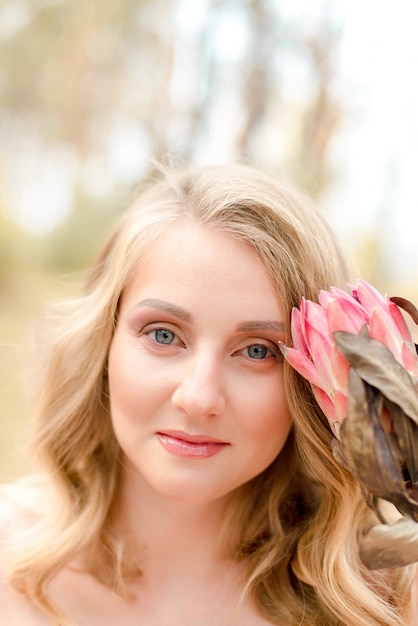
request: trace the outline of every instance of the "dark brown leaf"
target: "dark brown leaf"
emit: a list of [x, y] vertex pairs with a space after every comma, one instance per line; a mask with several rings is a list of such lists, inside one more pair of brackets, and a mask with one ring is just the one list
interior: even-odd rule
[[411, 481], [414, 484], [418, 482], [418, 425], [407, 417], [399, 406], [387, 400], [385, 402], [386, 406], [389, 411], [394, 427], [401, 456], [406, 467]]
[[395, 296], [390, 298], [391, 301], [399, 307], [406, 311], [411, 317], [414, 322], [418, 325], [418, 310], [416, 306], [411, 302], [404, 298]]
[[340, 432], [344, 453], [347, 458], [348, 465], [355, 468], [354, 473], [363, 486], [376, 497], [380, 497], [388, 500], [398, 506], [404, 491], [404, 482], [398, 461], [395, 459], [379, 419], [382, 402], [381, 396], [360, 379], [355, 371], [351, 369], [349, 375], [348, 417], [343, 421]]
[[338, 348], [363, 380], [380, 390], [384, 396], [399, 406], [408, 417], [418, 424], [418, 397], [411, 378], [402, 365], [396, 361], [389, 349], [380, 341], [344, 331], [335, 331], [333, 335]]
[[379, 524], [373, 527], [362, 539], [360, 543], [360, 557], [362, 561], [369, 569], [390, 568], [402, 566], [418, 561], [418, 523], [408, 518], [404, 518], [393, 524]]

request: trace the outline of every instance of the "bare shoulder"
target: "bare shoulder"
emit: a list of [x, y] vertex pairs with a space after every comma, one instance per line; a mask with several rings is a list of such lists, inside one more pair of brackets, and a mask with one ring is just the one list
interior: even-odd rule
[[0, 624], [19, 624], [19, 626], [42, 626], [47, 623], [44, 617], [19, 594], [12, 588], [8, 580], [9, 570], [26, 537], [30, 535], [32, 529], [36, 527], [44, 509], [47, 489], [45, 480], [38, 476], [31, 476], [0, 487]]
[[41, 475], [30, 475], [11, 483], [0, 486], [0, 540], [5, 538], [11, 533], [22, 531], [38, 520], [41, 515], [47, 500], [48, 487], [45, 477]]
[[8, 560], [14, 558], [17, 551], [21, 549], [26, 538], [30, 539], [31, 531], [35, 529], [42, 516], [42, 512], [46, 510], [49, 490], [47, 480], [41, 475], [32, 475], [20, 479], [12, 483], [0, 486], [0, 571], [4, 570]]

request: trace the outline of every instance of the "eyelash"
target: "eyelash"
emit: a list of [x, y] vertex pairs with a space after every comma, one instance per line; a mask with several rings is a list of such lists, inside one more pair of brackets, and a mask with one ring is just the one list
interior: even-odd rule
[[[181, 340], [174, 331], [165, 327], [160, 326], [144, 331], [143, 334], [147, 336], [155, 343], [160, 346], [172, 346], [175, 338], [181, 341]], [[281, 360], [282, 356], [280, 350], [275, 350], [265, 343], [259, 342], [256, 342], [249, 344], [237, 352], [239, 353], [244, 351], [254, 347], [260, 348], [260, 347], [266, 350], [266, 355], [260, 359], [256, 358], [252, 358], [248, 353], [248, 357], [253, 361], [263, 361], [267, 360], [269, 356], [277, 360]], [[156, 336], [155, 336], [157, 332], [161, 332], [169, 334], [173, 336], [173, 341], [169, 342], [157, 341]], [[154, 334], [154, 337], [151, 336]]]

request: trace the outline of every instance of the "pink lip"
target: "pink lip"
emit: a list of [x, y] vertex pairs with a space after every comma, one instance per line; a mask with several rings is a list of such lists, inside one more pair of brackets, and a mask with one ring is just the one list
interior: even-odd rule
[[179, 456], [184, 457], [201, 459], [213, 456], [229, 445], [228, 443], [205, 435], [192, 435], [182, 431], [166, 430], [157, 432], [157, 436], [161, 444], [167, 451]]

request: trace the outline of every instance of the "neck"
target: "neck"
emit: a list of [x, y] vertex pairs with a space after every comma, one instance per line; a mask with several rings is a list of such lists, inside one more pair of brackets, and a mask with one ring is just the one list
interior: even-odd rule
[[193, 575], [193, 571], [201, 571], [226, 562], [222, 547], [222, 527], [229, 498], [224, 497], [214, 501], [201, 503], [174, 500], [157, 493], [138, 475], [125, 472], [122, 478], [117, 511], [116, 523], [128, 537], [129, 544], [133, 551], [138, 554], [143, 568], [148, 571], [162, 570], [168, 577], [174, 569], [177, 574], [185, 569]]
[[242, 624], [242, 619], [235, 619], [235, 611], [242, 611], [256, 617], [251, 601], [246, 596], [242, 604], [242, 594], [248, 573], [245, 565], [227, 557], [223, 542], [222, 532], [230, 496], [202, 503], [173, 500], [155, 492], [138, 474], [125, 472], [122, 477], [114, 522], [126, 538], [128, 560], [133, 571], [140, 571], [140, 576], [132, 577], [129, 587], [135, 597], [153, 614], [155, 606], [175, 608], [177, 620], [170, 614], [170, 624], [185, 623], [185, 616], [193, 616], [193, 623]]

